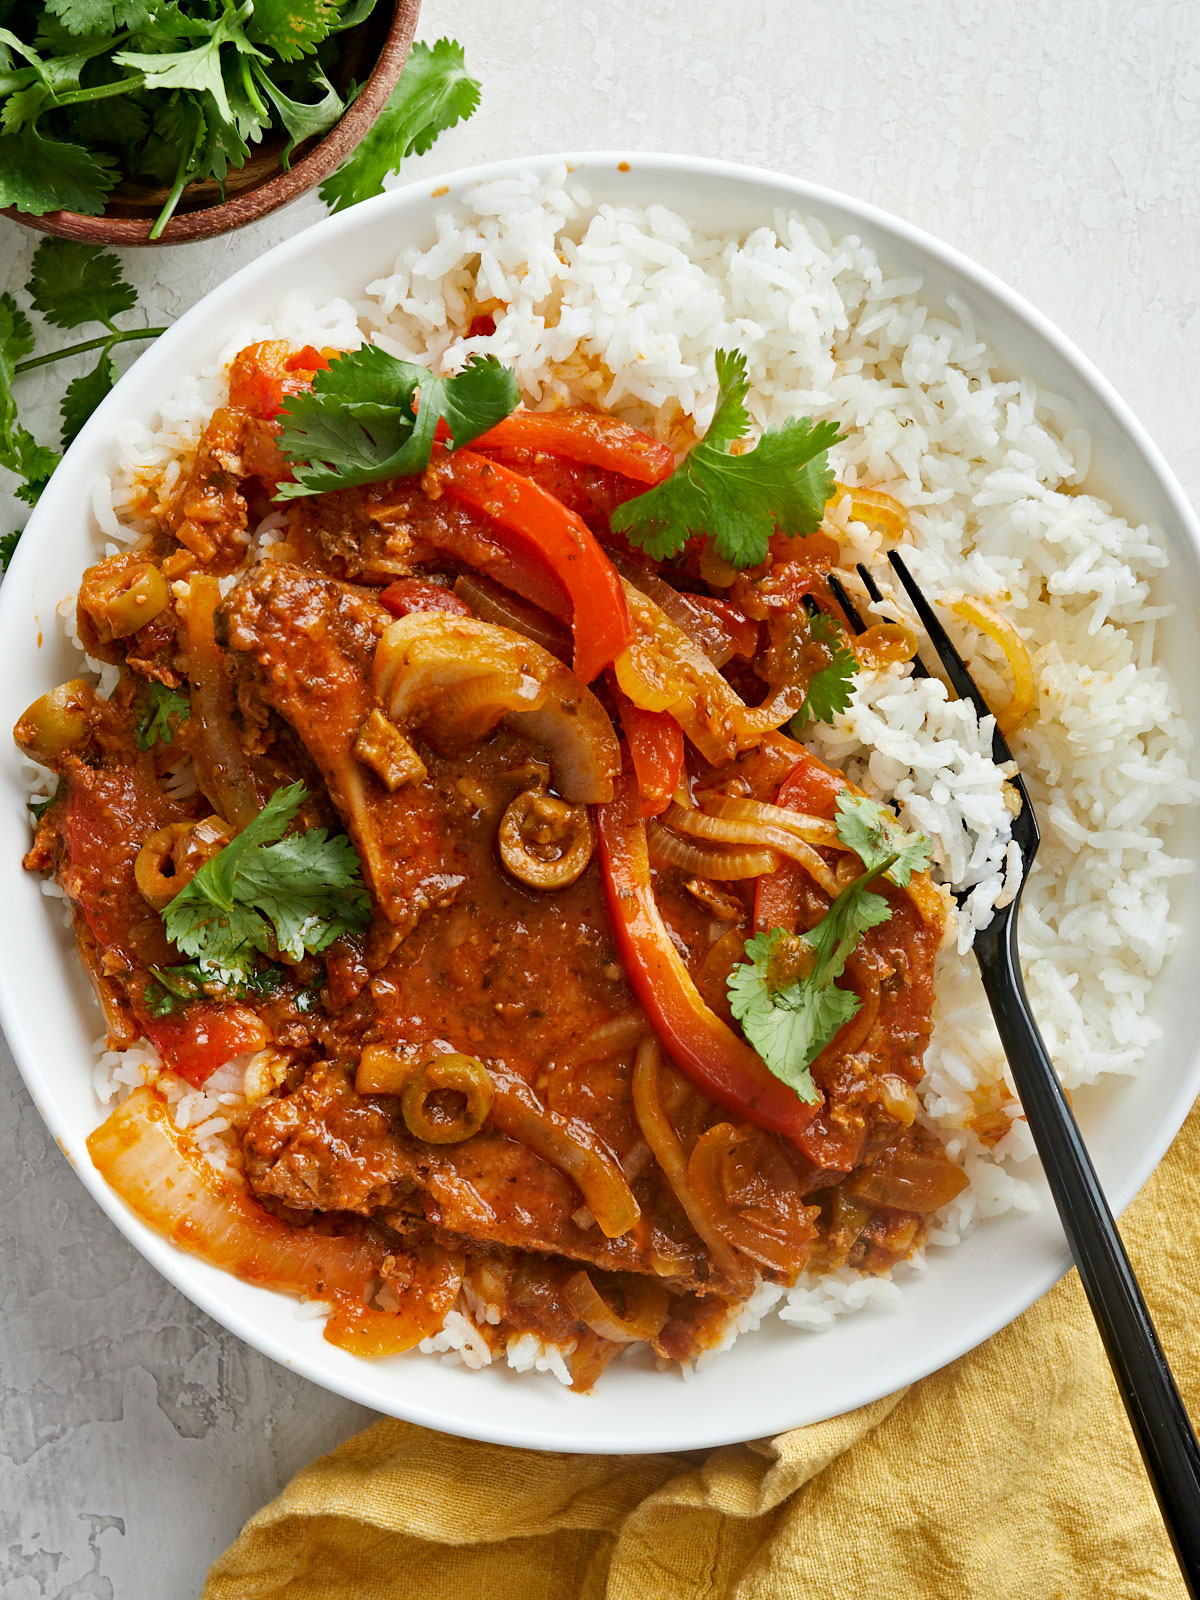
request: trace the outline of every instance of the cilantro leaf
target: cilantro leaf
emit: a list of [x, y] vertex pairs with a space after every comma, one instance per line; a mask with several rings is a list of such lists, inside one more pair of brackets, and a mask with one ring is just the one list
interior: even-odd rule
[[46, 812], [58, 797], [56, 793], [44, 799], [36, 799], [30, 798], [27, 803], [28, 809], [34, 817], [35, 823], [39, 823]]
[[148, 127], [144, 138], [130, 159], [130, 169], [169, 187], [174, 180], [179, 163], [180, 149], [191, 130], [192, 139], [196, 137], [196, 117], [203, 117], [197, 107], [190, 122], [181, 94], [176, 93], [166, 97], [155, 96]]
[[191, 706], [189, 697], [152, 680], [147, 686], [147, 703], [136, 727], [136, 742], [140, 750], [147, 751], [158, 742], [169, 745], [173, 742], [174, 732], [169, 719], [173, 716], [178, 720], [184, 720], [191, 716]]
[[719, 400], [709, 429], [666, 481], [620, 505], [611, 517], [612, 526], [657, 560], [679, 553], [690, 537], [707, 535], [720, 555], [737, 567], [755, 566], [766, 559], [772, 533], [800, 536], [815, 532], [834, 488], [826, 450], [842, 436], [836, 423], [791, 418], [778, 428], [765, 430], [754, 449], [736, 455], [728, 448], [745, 434], [749, 421], [744, 402], [747, 389], [745, 358], [738, 353], [719, 350], [716, 355]]
[[809, 1067], [861, 1005], [854, 993], [837, 987], [848, 957], [865, 932], [889, 920], [892, 914], [886, 899], [868, 887], [875, 878], [884, 875], [901, 888], [907, 887], [912, 872], [926, 869], [929, 860], [930, 840], [901, 829], [885, 806], [844, 789], [839, 795], [836, 822], [840, 842], [860, 855], [865, 870], [839, 894], [817, 925], [799, 937], [779, 927], [746, 942], [747, 962], [733, 967], [728, 984], [729, 1003], [747, 1038], [770, 1070], [809, 1103], [818, 1098]]
[[336, 7], [328, 0], [255, 0], [253, 11], [246, 25], [246, 35], [251, 42], [270, 50], [282, 61], [291, 62], [312, 51], [329, 34], [331, 22], [336, 18]]
[[358, 858], [351, 841], [344, 835], [329, 838], [324, 827], [286, 838], [282, 837], [307, 797], [305, 786], [298, 782], [278, 789], [257, 817], [226, 847], [204, 865], [162, 912], [167, 936], [187, 956], [229, 969], [247, 966], [254, 951], [273, 957], [276, 951], [295, 958], [324, 949], [340, 935], [368, 926], [371, 902], [362, 883]]
[[210, 996], [235, 999], [260, 998], [276, 993], [287, 980], [282, 968], [253, 957], [249, 963], [226, 966], [202, 960], [149, 969], [154, 981], [147, 989], [146, 1002], [153, 1014], [159, 1016], [176, 1014], [193, 1001]]
[[[419, 472], [428, 465], [438, 422], [444, 420], [451, 434], [449, 448], [459, 448], [494, 426], [514, 409], [520, 398], [515, 376], [494, 357], [474, 357], [458, 375], [440, 379], [427, 368], [401, 361], [372, 344], [343, 355], [315, 376], [313, 390], [290, 396], [281, 415], [280, 448], [295, 470], [295, 482], [280, 485], [277, 501]], [[414, 416], [413, 401], [419, 390], [419, 406]]]
[[758, 935], [746, 943], [748, 962], [734, 967], [729, 977], [728, 992], [732, 1010], [748, 1039], [773, 1074], [793, 1088], [802, 1100], [813, 1104], [819, 1097], [808, 1068], [822, 1047], [857, 1011], [860, 1003], [852, 992], [830, 985], [798, 984], [773, 992], [767, 979], [768, 966], [786, 932], [781, 928]]
[[28, 319], [10, 294], [0, 294], [0, 465], [25, 480], [17, 489], [17, 496], [34, 504], [59, 461], [58, 453], [39, 444], [19, 421], [13, 389], [17, 363], [33, 351], [33, 335]]
[[113, 318], [136, 305], [136, 292], [122, 275], [121, 263], [113, 253], [81, 243], [59, 238], [45, 238], [35, 252], [28, 288], [34, 307], [56, 328], [73, 328], [92, 321], [111, 325]]
[[926, 836], [905, 832], [889, 808], [865, 796], [843, 789], [838, 796], [836, 822], [837, 831], [842, 843], [859, 855], [865, 870], [874, 873], [886, 871], [890, 880], [902, 888], [907, 888], [913, 871], [927, 871], [930, 862], [931, 842]]
[[126, 173], [141, 172], [137, 159], [137, 152], [146, 137], [150, 122], [149, 111], [152, 104], [149, 97], [135, 91], [125, 94], [113, 96], [91, 103], [78, 104], [69, 108], [71, 138], [89, 148], [99, 145], [118, 153]]
[[3, 408], [11, 403], [11, 387], [17, 363], [33, 352], [34, 340], [31, 323], [10, 293], [0, 293], [0, 418], [4, 413]]
[[7, 571], [23, 530], [16, 529], [0, 537], [0, 571]]
[[809, 723], [817, 721], [831, 722], [836, 714], [847, 709], [853, 694], [857, 660], [844, 641], [840, 626], [834, 618], [818, 612], [808, 620], [809, 638], [828, 647], [830, 658], [827, 664], [814, 673], [807, 686], [804, 704], [791, 720], [788, 731], [796, 738]]
[[440, 134], [473, 114], [479, 103], [481, 85], [467, 73], [462, 45], [446, 37], [431, 46], [417, 42], [383, 111], [349, 159], [321, 184], [320, 194], [334, 212], [383, 192], [384, 180], [410, 154], [424, 154]]
[[117, 369], [109, 349], [105, 347], [101, 352], [94, 368], [72, 380], [67, 387], [60, 405], [62, 423], [61, 442], [64, 451], [68, 448], [96, 408], [111, 390], [117, 380]]
[[145, 87], [152, 90], [189, 90], [206, 97], [206, 108], [214, 109], [219, 119], [228, 124], [235, 124], [235, 113], [230, 104], [223, 67], [222, 47], [232, 45], [237, 53], [267, 59], [248, 39], [241, 25], [241, 11], [227, 11], [214, 22], [204, 24], [208, 35], [202, 42], [190, 48], [153, 52], [119, 51], [112, 57], [113, 61], [142, 75]]
[[340, 118], [345, 109], [345, 103], [323, 72], [318, 69], [310, 73], [311, 83], [324, 91], [321, 99], [315, 102], [299, 101], [289, 98], [258, 63], [254, 62], [251, 67], [255, 80], [270, 101], [289, 136], [289, 143], [280, 158], [282, 167], [287, 170], [293, 148], [307, 139], [322, 134]]
[[46, 0], [46, 10], [58, 18], [71, 34], [113, 33], [126, 28], [142, 28], [151, 24], [154, 14], [154, 7], [139, 0]]
[[[778, 927], [747, 942], [748, 963], [733, 967], [727, 989], [733, 1014], [769, 1070], [810, 1103], [819, 1097], [808, 1068], [841, 1027], [859, 1011], [860, 1002], [854, 993], [836, 987], [835, 980], [842, 975], [848, 956], [866, 931], [890, 919], [892, 913], [885, 899], [866, 887], [878, 873], [868, 870], [843, 890], [817, 925], [799, 938]], [[803, 975], [778, 985], [772, 979], [789, 942], [797, 948], [792, 952]]]
[[101, 212], [118, 175], [115, 162], [104, 153], [87, 151], [80, 145], [43, 137], [32, 124], [17, 132], [0, 135], [0, 207], [10, 206], [25, 214], [38, 215], [57, 209], [71, 209], [91, 216]]

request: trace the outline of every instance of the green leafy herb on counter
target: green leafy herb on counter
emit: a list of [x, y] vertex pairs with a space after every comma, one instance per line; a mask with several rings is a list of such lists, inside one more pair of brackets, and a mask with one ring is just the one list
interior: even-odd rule
[[400, 79], [382, 113], [348, 160], [321, 184], [321, 196], [334, 212], [383, 192], [383, 181], [409, 154], [425, 154], [439, 135], [474, 114], [482, 92], [479, 82], [467, 74], [463, 47], [447, 37], [430, 46], [415, 43]]
[[293, 466], [296, 481], [280, 485], [275, 499], [284, 500], [423, 471], [428, 464], [438, 423], [445, 422], [453, 449], [465, 445], [498, 423], [517, 406], [520, 396], [515, 375], [494, 357], [474, 357], [458, 375], [440, 379], [430, 369], [397, 359], [373, 344], [343, 355], [316, 373], [312, 390], [290, 396], [280, 417], [279, 447]]
[[738, 351], [716, 351], [718, 399], [710, 427], [667, 480], [616, 508], [611, 525], [658, 561], [679, 553], [691, 537], [707, 536], [718, 555], [739, 569], [757, 565], [766, 560], [772, 534], [805, 535], [817, 530], [835, 483], [826, 452], [841, 436], [837, 423], [795, 418], [763, 432], [754, 448], [735, 454], [731, 448], [748, 434], [750, 423], [745, 401], [749, 388], [745, 358]]
[[809, 1069], [816, 1057], [861, 1007], [856, 994], [836, 986], [849, 956], [865, 933], [890, 919], [892, 912], [885, 898], [868, 887], [880, 875], [904, 889], [915, 871], [923, 871], [929, 864], [930, 840], [903, 830], [885, 806], [845, 790], [839, 795], [836, 825], [841, 842], [860, 856], [864, 870], [835, 899], [822, 919], [802, 936], [777, 928], [757, 935], [746, 943], [747, 962], [734, 967], [727, 986], [731, 1007], [747, 1038], [773, 1074], [792, 1087], [803, 1100], [812, 1103], [819, 1097]]
[[[166, 330], [160, 327], [119, 328], [115, 319], [136, 307], [136, 292], [124, 278], [116, 255], [75, 241], [46, 237], [36, 249], [26, 290], [32, 306], [52, 328], [71, 329], [94, 323], [106, 329], [101, 335], [34, 355], [35, 341], [29, 317], [11, 294], [0, 294], [0, 465], [21, 479], [15, 493], [32, 506], [36, 502], [60, 459], [60, 451], [38, 443], [19, 418], [14, 386], [19, 375], [74, 356], [96, 354], [95, 365], [69, 382], [60, 404], [61, 448], [66, 449], [118, 377], [113, 351], [124, 343], [150, 340]], [[6, 569], [21, 534], [18, 529], [0, 537], [0, 568]]]

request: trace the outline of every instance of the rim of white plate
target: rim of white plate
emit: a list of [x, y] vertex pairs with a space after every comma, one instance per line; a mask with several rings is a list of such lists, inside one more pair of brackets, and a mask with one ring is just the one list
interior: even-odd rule
[[[350, 1400], [430, 1428], [514, 1446], [574, 1452], [642, 1452], [702, 1448], [751, 1439], [844, 1413], [914, 1382], [970, 1350], [1005, 1326], [1050, 1288], [1071, 1264], [1056, 1221], [1042, 1214], [1027, 1253], [1036, 1265], [987, 1309], [955, 1307], [922, 1345], [908, 1344], [864, 1364], [858, 1377], [812, 1392], [803, 1375], [829, 1339], [846, 1341], [866, 1317], [885, 1335], [899, 1313], [861, 1312], [822, 1335], [790, 1334], [796, 1386], [736, 1383], [754, 1363], [738, 1356], [762, 1336], [742, 1342], [684, 1387], [672, 1376], [617, 1366], [590, 1397], [574, 1397], [549, 1380], [444, 1368], [426, 1356], [369, 1364], [297, 1332], [306, 1327], [284, 1297], [251, 1288], [183, 1253], [143, 1225], [99, 1177], [62, 1100], [50, 1092], [36, 1025], [41, 995], [19, 986], [21, 919], [0, 920], [0, 1020], [30, 1094], [67, 1158], [105, 1213], [158, 1271], [215, 1320], [264, 1354]], [[574, 178], [605, 184], [605, 198], [627, 178], [635, 190], [663, 180], [662, 202], [688, 213], [671, 186], [740, 190], [742, 211], [748, 194], [761, 197], [763, 223], [779, 205], [825, 220], [833, 212], [882, 254], [905, 253], [962, 285], [1020, 326], [1065, 367], [1131, 448], [1190, 558], [1200, 560], [1200, 523], [1157, 447], [1109, 382], [1051, 322], [991, 272], [917, 227], [868, 203], [789, 175], [704, 158], [619, 150], [517, 157], [415, 181], [308, 227], [245, 266], [195, 304], [135, 362], [82, 430], [32, 516], [0, 592], [0, 664], [28, 630], [35, 571], [60, 516], [70, 516], [80, 463], [100, 446], [138, 385], [159, 377], [165, 388], [195, 366], [186, 353], [250, 286], [286, 281], [288, 271], [326, 244], [396, 220], [400, 224], [387, 246], [391, 255], [469, 189], [498, 178], [547, 174], [565, 164]], [[1200, 1086], [1200, 1051], [1194, 1050], [1159, 1105], [1154, 1134], [1105, 1181], [1115, 1211], [1129, 1204], [1167, 1150]], [[634, 1394], [634, 1405], [606, 1405], [606, 1384], [618, 1377]], [[80, 991], [61, 970], [46, 980], [65, 1005]], [[79, 1093], [90, 1097], [90, 1062], [79, 1071]], [[11, 816], [0, 817], [0, 843], [14, 836]], [[970, 1240], [930, 1266], [931, 1274], [954, 1259]], [[732, 1393], [722, 1394], [720, 1373], [728, 1371]], [[364, 282], [349, 266], [352, 295]], [[983, 1225], [1011, 1228], [1013, 1218]], [[404, 235], [406, 212], [417, 224]], [[441, 1381], [450, 1372], [463, 1383]]]

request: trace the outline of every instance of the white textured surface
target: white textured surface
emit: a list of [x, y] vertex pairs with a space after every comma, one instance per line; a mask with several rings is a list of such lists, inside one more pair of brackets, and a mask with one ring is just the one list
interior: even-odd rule
[[[777, 167], [865, 197], [916, 222], [976, 257], [1028, 296], [1093, 357], [1146, 422], [1195, 501], [1200, 499], [1194, 374], [1200, 367], [1200, 198], [1200, 10], [1186, 0], [1068, 0], [1056, 9], [1028, 0], [1001, 8], [969, 0], [776, 4], [774, 0], [612, 0], [594, 8], [544, 0], [508, 0], [502, 11], [465, 0], [427, 0], [422, 36], [457, 35], [485, 89], [482, 111], [409, 171], [415, 174], [528, 151], [625, 147], [702, 153]], [[217, 1328], [161, 1280], [96, 1210], [49, 1139], [5, 1052], [0, 1067], [0, 1593], [8, 1600], [159, 1600], [196, 1595], [208, 1562], [297, 1467], [368, 1421], [370, 1415], [275, 1367]], [[312, 198], [231, 239], [125, 258], [152, 321], [168, 320], [243, 261], [323, 214]], [[24, 231], [0, 221], [0, 286], [22, 286], [32, 245]]]

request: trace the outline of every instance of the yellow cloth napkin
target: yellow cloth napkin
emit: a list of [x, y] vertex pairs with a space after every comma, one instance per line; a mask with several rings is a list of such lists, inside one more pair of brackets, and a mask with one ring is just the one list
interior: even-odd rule
[[[1078, 1280], [1073, 1272], [1038, 1304], [984, 1346], [908, 1390], [834, 1420], [708, 1454], [602, 1457], [534, 1453], [461, 1441], [396, 1421], [382, 1421], [305, 1470], [252, 1521], [211, 1571], [201, 1600], [766, 1600], [1177, 1600], [1183, 1589]], [[1195, 1293], [1200, 1222], [1200, 1103], [1162, 1165], [1126, 1217], [1123, 1232], [1189, 1408], [1200, 1414], [1200, 1336]], [[797, 1378], [819, 1357], [819, 1340], [798, 1341]]]

